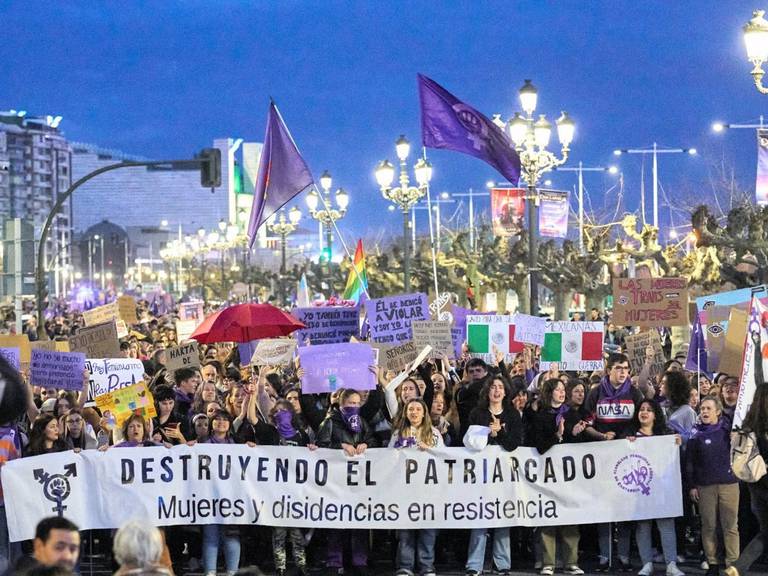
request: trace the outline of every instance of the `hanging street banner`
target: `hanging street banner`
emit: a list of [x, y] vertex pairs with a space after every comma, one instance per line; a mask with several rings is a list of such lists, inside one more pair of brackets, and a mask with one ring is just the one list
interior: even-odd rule
[[614, 278], [613, 283], [613, 297], [614, 301], [613, 316], [613, 322], [617, 325], [622, 326], [665, 327], [689, 325], [688, 310], [689, 312], [687, 278]]
[[539, 234], [541, 237], [554, 238], [564, 238], [567, 236], [569, 209], [570, 210], [568, 198], [569, 198], [568, 192], [549, 190], [539, 190]]
[[64, 514], [82, 530], [117, 528], [131, 518], [156, 526], [214, 524], [385, 530], [436, 528], [455, 529], [607, 523], [681, 516], [682, 506], [679, 450], [672, 435], [626, 440], [557, 445], [541, 456], [535, 448], [521, 447], [510, 453], [494, 445], [478, 452], [460, 448], [422, 450], [372, 448], [351, 459], [340, 450], [289, 447], [203, 444], [160, 447], [73, 451], [12, 460], [3, 467], [2, 479], [10, 541], [34, 539], [36, 523], [47, 516]]
[[523, 220], [525, 212], [525, 197], [526, 189], [522, 188], [491, 188], [491, 207], [493, 230], [494, 236], [508, 237], [518, 235], [523, 227]]
[[756, 185], [756, 201], [757, 205], [762, 206], [768, 204], [768, 130], [764, 129], [758, 129], [757, 134], [758, 151], [757, 158]]
[[544, 345], [541, 351], [541, 360], [539, 366], [540, 371], [549, 370], [552, 363], [557, 363], [559, 371], [587, 371], [600, 370], [604, 369], [603, 356], [603, 348], [604, 326], [603, 322], [589, 322], [556, 321], [547, 323]]
[[429, 303], [426, 294], [420, 293], [399, 295], [369, 300], [366, 304], [366, 310], [370, 328], [371, 339], [375, 342], [389, 344], [398, 344], [412, 340], [412, 334], [411, 323], [416, 320], [421, 320], [425, 321], [430, 319]]
[[350, 338], [359, 336], [359, 317], [360, 311], [359, 307], [337, 306], [333, 307], [317, 307], [295, 308], [291, 311], [291, 315], [305, 324], [306, 328], [295, 331], [294, 334], [300, 346], [305, 346], [309, 343], [314, 344], [329, 344], [349, 342]]

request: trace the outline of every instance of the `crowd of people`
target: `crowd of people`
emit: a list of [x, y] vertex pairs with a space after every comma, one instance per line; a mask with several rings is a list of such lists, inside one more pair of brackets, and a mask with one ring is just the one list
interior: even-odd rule
[[[266, 528], [224, 525], [172, 526], [159, 531], [131, 522], [113, 537], [117, 574], [183, 574], [201, 569], [206, 576], [258, 568], [283, 576], [292, 566], [301, 575], [320, 569], [331, 575], [364, 575], [377, 566], [389, 566], [397, 576], [434, 576], [438, 565], [473, 576], [492, 570], [507, 575], [513, 568], [532, 569], [545, 576], [559, 570], [572, 575], [584, 574], [583, 565], [599, 572], [654, 574], [655, 564], [662, 564], [667, 576], [683, 576], [683, 562], [711, 576], [745, 574], [761, 556], [768, 540], [768, 476], [755, 483], [738, 482], [730, 467], [731, 424], [739, 392], [739, 378], [724, 373], [713, 376], [685, 371], [681, 356], [668, 359], [658, 371], [650, 348], [642, 370], [632, 375], [629, 360], [620, 350], [623, 340], [613, 327], [605, 337], [608, 343], [604, 370], [588, 373], [560, 372], [555, 364], [545, 371], [538, 369], [538, 349], [530, 346], [513, 358], [496, 352], [494, 363], [464, 354], [456, 360], [441, 356], [412, 367], [409, 376], [396, 387], [389, 385], [397, 374], [375, 368], [379, 382], [375, 390], [340, 389], [328, 394], [302, 394], [302, 366], [251, 366], [234, 345], [221, 344], [200, 347], [200, 367], [166, 370], [166, 348], [177, 343], [171, 316], [156, 317], [139, 304], [140, 321], [120, 344], [124, 356], [142, 359], [154, 399], [157, 417], [147, 419], [134, 414], [119, 427], [95, 408], [85, 407], [89, 374], [85, 374], [80, 394], [35, 386], [29, 381], [29, 404], [22, 419], [0, 423], [0, 462], [68, 450], [111, 450], [120, 447], [167, 446], [194, 443], [305, 446], [343, 451], [350, 458], [369, 449], [428, 450], [444, 446], [485, 449], [482, 446], [499, 446], [507, 452], [522, 446], [534, 447], [542, 455], [558, 444], [627, 440], [641, 443], [647, 436], [674, 435], [681, 451], [684, 515], [636, 522], [556, 527], [447, 530], [400, 530]], [[15, 574], [65, 574], [77, 565], [78, 529], [62, 517], [41, 522], [34, 541], [23, 545], [9, 544], [4, 509], [0, 508], [0, 574], [4, 568]], [[760, 454], [768, 458], [768, 386], [759, 387], [744, 426], [757, 433]], [[55, 318], [45, 326], [51, 338], [75, 331], [81, 323], [76, 314]], [[51, 563], [59, 572], [41, 572], [50, 538], [70, 534], [65, 543], [53, 545], [65, 559]], [[475, 448], [473, 438], [479, 429], [484, 441]], [[490, 563], [485, 559], [490, 535]]]

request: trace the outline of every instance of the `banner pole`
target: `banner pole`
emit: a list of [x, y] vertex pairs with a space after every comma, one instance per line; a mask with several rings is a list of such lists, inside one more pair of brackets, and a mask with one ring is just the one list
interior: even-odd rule
[[[433, 278], [435, 293], [435, 302], [439, 301], [440, 295], [438, 284], [436, 260], [436, 254], [433, 227], [432, 211], [431, 204], [430, 186], [427, 182], [426, 188], [426, 192], [430, 237]], [[423, 158], [426, 163], [427, 160], [426, 147], [423, 147]], [[437, 319], [440, 320], [440, 308], [438, 308], [436, 312]]]

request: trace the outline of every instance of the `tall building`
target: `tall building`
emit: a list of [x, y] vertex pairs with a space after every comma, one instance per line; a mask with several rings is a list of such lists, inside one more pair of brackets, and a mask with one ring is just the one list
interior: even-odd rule
[[[23, 111], [0, 111], [0, 238], [7, 219], [19, 218], [34, 225], [35, 238], [40, 238], [42, 228], [58, 197], [68, 189], [72, 180], [72, 155], [70, 145], [59, 129], [60, 116], [30, 117]], [[72, 204], [67, 199], [55, 216], [46, 244], [46, 261], [49, 272], [54, 272], [54, 283], [57, 291], [71, 269]]]

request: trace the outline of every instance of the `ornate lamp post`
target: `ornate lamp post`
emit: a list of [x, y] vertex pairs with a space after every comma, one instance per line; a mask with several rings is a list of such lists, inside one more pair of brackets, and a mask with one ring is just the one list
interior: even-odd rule
[[768, 88], [763, 86], [762, 80], [765, 73], [762, 67], [763, 63], [768, 59], [768, 22], [763, 17], [766, 11], [760, 10], [753, 11], [753, 16], [743, 28], [743, 32], [747, 55], [748, 60], [753, 64], [753, 68], [751, 72], [757, 90], [762, 94], [768, 94]]
[[286, 264], [287, 236], [295, 232], [302, 215], [299, 209], [294, 206], [288, 213], [288, 218], [286, 218], [284, 209], [280, 211], [279, 216], [275, 213], [267, 220], [267, 226], [269, 231], [280, 236], [281, 240], [281, 257], [280, 280], [279, 285], [281, 302], [286, 305], [285, 281], [286, 277]]
[[547, 150], [552, 132], [552, 125], [542, 113], [538, 119], [533, 118], [537, 103], [537, 89], [532, 85], [530, 80], [525, 80], [525, 84], [519, 91], [520, 102], [525, 116], [517, 113], [506, 124], [510, 136], [520, 156], [522, 175], [528, 185], [529, 272], [530, 284], [530, 314], [538, 315], [538, 198], [536, 186], [541, 175], [566, 162], [575, 130], [575, 124], [564, 111], [556, 122], [562, 155], [559, 159], [553, 152]]
[[320, 206], [320, 197], [313, 188], [307, 195], [306, 200], [312, 218], [318, 221], [324, 227], [326, 236], [325, 241], [326, 245], [321, 257], [326, 261], [328, 274], [330, 277], [330, 272], [332, 256], [333, 226], [334, 222], [343, 218], [346, 213], [349, 202], [349, 195], [341, 188], [336, 191], [335, 196], [337, 209], [333, 207], [330, 192], [332, 181], [331, 174], [327, 170], [320, 176], [320, 182], [324, 195], [322, 205]]
[[409, 210], [425, 195], [432, 176], [432, 167], [425, 159], [419, 159], [414, 166], [414, 172], [419, 187], [410, 186], [410, 180], [406, 161], [410, 152], [410, 143], [402, 134], [395, 144], [396, 151], [400, 164], [399, 187], [391, 188], [395, 173], [394, 166], [387, 160], [381, 161], [374, 172], [383, 197], [401, 209], [403, 217], [404, 284], [405, 293], [410, 291], [409, 214]]

